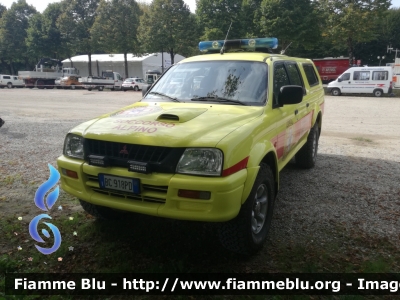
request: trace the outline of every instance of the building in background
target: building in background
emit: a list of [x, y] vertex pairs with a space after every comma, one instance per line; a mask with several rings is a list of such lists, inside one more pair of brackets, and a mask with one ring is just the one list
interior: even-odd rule
[[[125, 73], [124, 56], [123, 54], [94, 54], [91, 56], [92, 74], [94, 76], [100, 76], [104, 70], [111, 70], [114, 72], [118, 72], [123, 78], [132, 77], [137, 77], [144, 78], [147, 70], [159, 70], [160, 72], [164, 69], [168, 68], [171, 64], [170, 56], [167, 52], [162, 53], [157, 53], [145, 55], [138, 57], [128, 53], [127, 57], [128, 65], [128, 77]], [[78, 69], [80, 76], [89, 76], [88, 65], [88, 55], [78, 55], [62, 61], [64, 67], [74, 67]], [[175, 63], [180, 61], [186, 57], [176, 54], [174, 59]]]

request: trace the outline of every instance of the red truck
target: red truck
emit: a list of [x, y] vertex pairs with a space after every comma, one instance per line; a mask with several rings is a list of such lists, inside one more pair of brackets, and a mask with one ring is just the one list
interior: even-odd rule
[[349, 63], [349, 57], [341, 57], [337, 58], [329, 57], [327, 58], [317, 59], [313, 59], [313, 61], [318, 70], [320, 76], [323, 83], [328, 83], [336, 79], [340, 75], [348, 69], [353, 66], [357, 65], [361, 65], [361, 60], [354, 60], [355, 64], [351, 65]]

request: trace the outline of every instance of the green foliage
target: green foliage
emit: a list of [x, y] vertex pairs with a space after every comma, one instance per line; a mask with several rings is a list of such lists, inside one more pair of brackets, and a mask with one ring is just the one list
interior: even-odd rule
[[169, 53], [171, 57], [171, 63], [174, 64], [174, 57], [176, 53], [184, 54], [191, 52], [197, 43], [197, 34], [195, 18], [191, 13], [187, 5], [181, 0], [153, 0], [147, 11], [145, 11], [141, 18], [141, 24], [139, 28], [139, 40], [146, 52], [156, 52], [165, 51]]
[[385, 11], [389, 8], [391, 1], [389, 0], [353, 1], [345, 0], [320, 0], [318, 11], [324, 17], [325, 25], [323, 35], [332, 42], [332, 47], [341, 50], [346, 49], [351, 63], [353, 58], [355, 45], [358, 43], [368, 42], [374, 40], [378, 37], [377, 24]]
[[97, 11], [98, 15], [91, 30], [93, 40], [97, 42], [98, 46], [97, 48], [110, 53], [112, 52], [123, 53], [125, 57], [125, 77], [129, 77], [128, 70], [127, 53], [133, 53], [137, 55], [141, 53], [139, 46], [137, 35], [137, 31], [139, 24], [141, 11], [138, 4], [135, 0], [114, 0], [107, 2], [102, 0]]
[[95, 21], [97, 14], [97, 10], [100, 0], [72, 0], [57, 20], [57, 25], [60, 30], [64, 43], [68, 44], [78, 52], [87, 53], [89, 58], [88, 69], [90, 75], [92, 75], [91, 64], [91, 55], [95, 50], [96, 43], [92, 38], [91, 31], [90, 31]]
[[321, 29], [318, 25], [319, 16], [313, 6], [314, 6], [313, 2], [309, 0], [264, 0], [261, 5], [260, 14], [260, 31], [263, 35], [278, 37], [281, 46], [284, 50], [290, 43], [292, 43], [291, 47], [297, 47], [301, 46], [307, 49], [312, 49], [319, 43], [321, 35], [320, 32]]
[[3, 13], [0, 22], [0, 56], [3, 60], [7, 60], [10, 65], [12, 74], [16, 74], [12, 63], [18, 61], [26, 62], [29, 60], [25, 38], [26, 40], [29, 19], [33, 17], [37, 13], [35, 8], [32, 6], [27, 4], [25, 0], [18, 0], [18, 2], [12, 4], [11, 8]]

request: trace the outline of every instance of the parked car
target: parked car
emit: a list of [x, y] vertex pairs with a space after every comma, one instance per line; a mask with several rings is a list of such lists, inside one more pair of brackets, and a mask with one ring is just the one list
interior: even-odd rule
[[0, 88], [9, 87], [7, 88], [20, 87], [24, 87], [24, 81], [18, 78], [18, 76], [12, 75], [0, 75]]
[[57, 77], [55, 80], [55, 86], [57, 89], [61, 89], [61, 83], [62, 77]]
[[143, 79], [141, 78], [128, 78], [123, 82], [122, 87], [122, 88], [124, 91], [131, 90], [136, 90], [134, 91], [142, 90], [143, 86], [145, 83]]
[[354, 94], [372, 94], [377, 97], [381, 97], [385, 94], [390, 95], [392, 92], [392, 84], [393, 77], [392, 72], [392, 67], [383, 66], [381, 67], [354, 67], [350, 68], [341, 75], [334, 81], [333, 81], [328, 84], [328, 92], [335, 96], [339, 96], [343, 93]]
[[[77, 197], [85, 211], [100, 219], [119, 218], [121, 211], [133, 212], [172, 219], [208, 222], [213, 222], [223, 246], [239, 254], [250, 255], [260, 250], [266, 240], [271, 223], [276, 194], [280, 185], [286, 184], [285, 180], [280, 181], [280, 171], [294, 158], [297, 165], [303, 168], [313, 168], [317, 160], [318, 142], [323, 122], [324, 100], [324, 89], [316, 68], [311, 60], [270, 53], [271, 49], [276, 49], [278, 42], [276, 38], [255, 39], [208, 41], [199, 43], [199, 50], [206, 54], [185, 59], [172, 66], [150, 87], [144, 86], [143, 91], [149, 90], [141, 101], [82, 124], [70, 130], [66, 136], [62, 155], [57, 160], [61, 188], [66, 192]], [[173, 94], [168, 91], [176, 78], [184, 78], [181, 87], [177, 84]], [[303, 184], [311, 184], [306, 182], [299, 171], [297, 180]]]
[[75, 89], [83, 88], [81, 82], [79, 82], [79, 77], [75, 76], [64, 76], [66, 77], [62, 77], [60, 81], [60, 86], [65, 89], [67, 89], [69, 88], [74, 90]]

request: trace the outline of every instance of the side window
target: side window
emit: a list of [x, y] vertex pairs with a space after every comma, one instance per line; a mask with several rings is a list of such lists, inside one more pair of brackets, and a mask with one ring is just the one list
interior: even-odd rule
[[14, 78], [13, 76], [14, 80], [18, 80], [18, 77], [14, 76]]
[[278, 100], [278, 95], [281, 87], [286, 85], [290, 85], [290, 83], [288, 75], [284, 66], [284, 65], [283, 61], [282, 63], [275, 63], [274, 66], [274, 75], [273, 92], [274, 104], [276, 104]]
[[353, 78], [353, 80], [369, 80], [370, 78], [370, 72], [368, 71], [354, 71]]
[[307, 78], [307, 80], [310, 86], [311, 87], [319, 84], [318, 76], [316, 75], [315, 70], [312, 64], [304, 64], [302, 65]]
[[340, 77], [343, 81], [350, 80], [350, 73], [345, 73]]
[[3, 76], [3, 79], [11, 79], [11, 77], [9, 76]]
[[388, 71], [373, 71], [372, 78], [372, 80], [388, 80]]
[[292, 85], [296, 85], [304, 87], [299, 70], [296, 63], [285, 63], [286, 67], [289, 77], [291, 86]]

